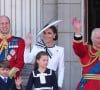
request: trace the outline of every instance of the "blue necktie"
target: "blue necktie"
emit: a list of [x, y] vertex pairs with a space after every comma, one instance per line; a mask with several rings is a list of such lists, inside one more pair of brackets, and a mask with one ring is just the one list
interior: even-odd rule
[[6, 84], [7, 82], [7, 78], [5, 78], [3, 79]]

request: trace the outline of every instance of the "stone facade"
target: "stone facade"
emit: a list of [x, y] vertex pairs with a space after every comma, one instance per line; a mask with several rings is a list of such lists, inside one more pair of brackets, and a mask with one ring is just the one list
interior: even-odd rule
[[[74, 29], [72, 26], [71, 22], [73, 17], [75, 16], [79, 18], [81, 18], [81, 10], [82, 0], [24, 0], [7, 0], [5, 3], [5, 0], [0, 0], [0, 15], [6, 15], [10, 17], [12, 24], [11, 29], [12, 34], [18, 36], [22, 36], [24, 39], [27, 32], [31, 32], [33, 35], [31, 36], [35, 39], [33, 40], [36, 41], [36, 34], [40, 29], [41, 28], [46, 24], [52, 19], [52, 21], [56, 20], [57, 19], [61, 19], [65, 21], [60, 25], [58, 26], [59, 38], [56, 44], [65, 48], [65, 73], [64, 82], [62, 90], [75, 90], [76, 87], [78, 82], [79, 82], [81, 74], [81, 70], [80, 66], [78, 62], [78, 56], [77, 58], [73, 51], [72, 46], [73, 39]], [[23, 90], [25, 90], [25, 88], [29, 75], [29, 74], [32, 70], [33, 66], [32, 64], [25, 64], [25, 65], [21, 73], [21, 74], [23, 81]]]

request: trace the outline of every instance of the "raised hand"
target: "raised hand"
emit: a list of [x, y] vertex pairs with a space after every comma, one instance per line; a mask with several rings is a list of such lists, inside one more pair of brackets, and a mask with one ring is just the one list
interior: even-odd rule
[[15, 83], [17, 88], [21, 88], [22, 80], [20, 76], [19, 77], [18, 76], [16, 80], [15, 78]]
[[80, 32], [81, 28], [81, 20], [78, 21], [76, 17], [73, 17], [72, 21], [72, 25], [73, 25], [76, 31], [75, 33], [76, 35], [80, 35], [81, 30]]
[[32, 37], [30, 32], [28, 33], [27, 34], [25, 38], [25, 44], [26, 48], [29, 48], [31, 44], [32, 41]]

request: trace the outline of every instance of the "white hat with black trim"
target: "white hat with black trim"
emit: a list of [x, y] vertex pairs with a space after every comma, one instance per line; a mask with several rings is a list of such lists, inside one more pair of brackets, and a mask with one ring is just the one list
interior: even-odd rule
[[45, 27], [41, 30], [38, 32], [37, 37], [38, 37], [47, 29], [52, 26], [55, 26], [64, 21], [62, 20], [57, 20], [53, 22], [52, 22]]

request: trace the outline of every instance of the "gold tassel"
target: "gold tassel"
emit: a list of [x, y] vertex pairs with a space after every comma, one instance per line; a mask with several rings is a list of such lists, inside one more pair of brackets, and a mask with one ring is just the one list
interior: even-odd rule
[[16, 71], [17, 72], [20, 70], [18, 68], [14, 67], [10, 70], [10, 71], [8, 75], [11, 80], [14, 76], [15, 79], [16, 75]]

